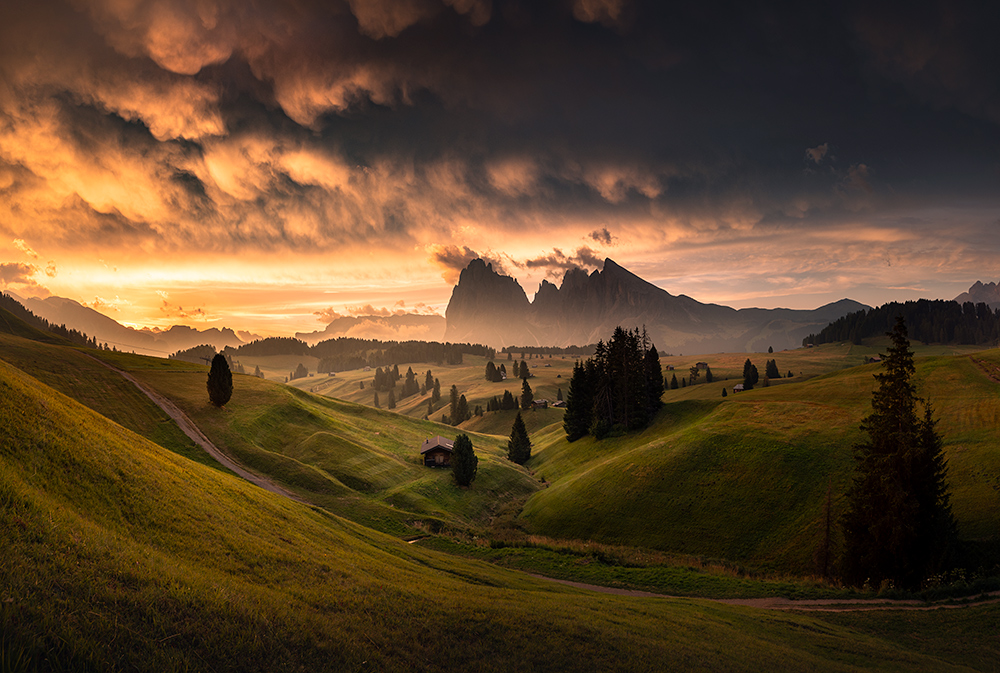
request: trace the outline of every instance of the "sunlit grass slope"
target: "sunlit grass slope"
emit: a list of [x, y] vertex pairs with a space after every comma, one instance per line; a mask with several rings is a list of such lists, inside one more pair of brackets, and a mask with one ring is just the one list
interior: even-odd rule
[[[554, 537], [587, 539], [730, 559], [773, 571], [807, 573], [814, 570], [813, 556], [822, 539], [824, 504], [828, 487], [832, 489], [834, 519], [842, 512], [844, 494], [853, 470], [851, 445], [860, 438], [859, 421], [868, 413], [877, 365], [866, 365], [802, 382], [709, 399], [685, 399], [672, 390], [664, 396], [667, 403], [655, 422], [642, 433], [599, 441], [589, 437], [568, 444], [560, 427], [553, 427], [535, 436], [536, 450], [529, 467], [552, 485], [528, 499], [522, 519], [531, 531]], [[1000, 387], [975, 361], [1000, 365], [1000, 350], [965, 356], [917, 358], [918, 393], [932, 400], [948, 458], [953, 507], [963, 539], [996, 540], [1000, 535], [1000, 451], [996, 451], [1000, 422]]]
[[251, 469], [269, 475], [316, 504], [382, 530], [403, 534], [415, 532], [409, 524], [419, 520], [436, 527], [442, 523], [460, 526], [485, 523], [491, 515], [513, 500], [524, 498], [539, 487], [526, 469], [506, 460], [506, 445], [497, 438], [479, 435], [472, 437], [479, 461], [477, 478], [467, 491], [454, 485], [450, 470], [424, 467], [419, 451], [422, 440], [439, 434], [453, 439], [462, 430], [348, 402], [310, 394], [295, 388], [249, 376], [235, 375], [233, 397], [222, 410], [210, 405], [206, 391], [206, 368], [187, 364], [188, 370], [158, 369], [149, 357], [113, 354], [110, 359], [176, 403], [217, 446]]
[[[169, 417], [132, 384], [87, 355], [96, 351], [73, 347], [54, 335], [42, 333], [26, 325], [29, 331], [17, 329], [18, 337], [9, 333], [8, 320], [0, 320], [0, 360], [5, 361], [103, 415], [162, 446], [198, 462], [224, 469], [186, 436]], [[148, 359], [165, 367], [178, 366], [174, 361]]]
[[[575, 591], [491, 566], [428, 551], [285, 499], [167, 451], [0, 362], [0, 660], [8, 670], [466, 671], [763, 670], [779, 665], [783, 670], [960, 670], [958, 664], [977, 663], [967, 652], [949, 651], [947, 660], [925, 642], [919, 655], [888, 639], [807, 616], [762, 612], [696, 601], [615, 597]], [[973, 651], [993, 637], [974, 625], [962, 630], [963, 642]], [[997, 608], [980, 608], [977, 623], [994, 623]]]

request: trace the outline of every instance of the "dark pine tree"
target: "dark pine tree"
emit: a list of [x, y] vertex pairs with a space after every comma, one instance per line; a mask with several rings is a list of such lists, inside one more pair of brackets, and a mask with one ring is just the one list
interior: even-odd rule
[[424, 386], [425, 390], [429, 391], [434, 388], [434, 383], [435, 379], [433, 378], [431, 370], [427, 370], [425, 377]]
[[478, 465], [478, 460], [471, 441], [466, 434], [461, 434], [455, 439], [451, 461], [454, 481], [460, 486], [469, 486], [476, 477]]
[[452, 385], [450, 392], [450, 407], [449, 411], [451, 415], [451, 424], [456, 425], [463, 420], [458, 414], [459, 392], [456, 385]]
[[380, 403], [379, 398], [377, 390], [374, 394], [374, 399], [373, 404], [376, 409], [380, 408]]
[[522, 383], [522, 390], [520, 402], [520, 406], [523, 411], [531, 408], [533, 401], [533, 392], [526, 378]]
[[435, 377], [432, 391], [432, 395], [431, 400], [435, 403], [439, 402], [441, 398], [441, 388], [439, 380]]
[[679, 384], [675, 372], [672, 376], [670, 384], [670, 388], [671, 390], [675, 390], [679, 388]]
[[776, 379], [781, 378], [780, 372], [776, 364], [776, 360], [772, 359], [767, 360], [765, 368], [765, 377], [772, 379]]
[[512, 395], [509, 390], [505, 390], [501, 402], [501, 410], [512, 410], [517, 408], [517, 403]]
[[486, 365], [485, 370], [485, 380], [492, 382], [499, 380], [499, 372], [496, 367], [493, 361], [489, 361]]
[[585, 365], [578, 361], [574, 366], [573, 374], [569, 384], [566, 400], [566, 408], [563, 424], [568, 441], [572, 442], [589, 434], [593, 416], [593, 393]]
[[[853, 585], [869, 584], [876, 587], [887, 581], [900, 588], [917, 589], [925, 578], [944, 569], [955, 546], [956, 530], [946, 486], [946, 465], [930, 405], [916, 396], [912, 380], [915, 370], [904, 320], [899, 316], [890, 335], [892, 345], [882, 359], [882, 371], [875, 375], [878, 386], [872, 396], [872, 413], [864, 419], [861, 427], [868, 437], [854, 446], [856, 474], [847, 494], [847, 509], [842, 519], [845, 549], [843, 564], [844, 580]], [[922, 419], [915, 409], [918, 400], [925, 407]]]
[[211, 403], [217, 407], [221, 407], [227, 403], [231, 398], [233, 389], [232, 374], [224, 354], [218, 353], [213, 358], [207, 380], [207, 390]]
[[519, 411], [513, 423], [508, 445], [508, 458], [515, 463], [523, 465], [530, 458], [532, 446], [522, 417]]
[[754, 386], [759, 380], [759, 374], [755, 364], [754, 366], [748, 357], [744, 363], [743, 376], [744, 390], [747, 391], [752, 390]]
[[466, 397], [462, 394], [459, 398], [456, 411], [453, 414], [452, 421], [452, 425], [457, 425], [471, 418], [471, 414]]
[[394, 390], [390, 388], [388, 395], [387, 404], [387, 408], [391, 410], [396, 408], [396, 402]]

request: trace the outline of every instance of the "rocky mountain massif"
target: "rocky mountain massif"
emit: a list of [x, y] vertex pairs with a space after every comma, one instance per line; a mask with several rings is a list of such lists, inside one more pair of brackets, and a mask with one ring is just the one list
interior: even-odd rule
[[984, 284], [980, 281], [976, 281], [967, 292], [961, 294], [954, 300], [959, 303], [971, 302], [975, 304], [982, 303], [987, 303], [993, 310], [1000, 309], [1000, 285], [994, 282]]
[[848, 313], [869, 307], [847, 298], [813, 310], [734, 308], [713, 304], [704, 304], [684, 295], [675, 296], [633, 274], [607, 258], [602, 270], [588, 274], [582, 269], [567, 270], [560, 287], [543, 280], [532, 302], [515, 279], [496, 272], [490, 264], [476, 258], [462, 271], [446, 311], [446, 341], [481, 343], [495, 347], [526, 345], [561, 346], [591, 344], [608, 337], [618, 325], [629, 328], [645, 326], [657, 348], [673, 353], [755, 352], [800, 347], [803, 338]]

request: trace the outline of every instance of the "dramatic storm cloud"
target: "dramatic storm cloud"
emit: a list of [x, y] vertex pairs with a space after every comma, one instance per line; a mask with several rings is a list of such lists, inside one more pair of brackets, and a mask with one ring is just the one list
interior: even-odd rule
[[781, 9], [765, 4], [704, 5], [632, 0], [309, 0], [249, 3], [238, 0], [41, 0], [0, 7], [0, 262], [4, 287], [27, 294], [53, 292], [101, 307], [116, 306], [115, 318], [151, 325], [227, 320], [233, 327], [292, 331], [358, 307], [424, 302], [441, 310], [461, 267], [480, 255], [521, 280], [527, 291], [574, 266], [597, 268], [606, 255], [675, 293], [726, 303], [809, 307], [847, 295], [870, 303], [921, 296], [952, 298], [976, 280], [1000, 279], [1000, 84], [997, 10], [958, 1], [899, 6], [826, 2]]

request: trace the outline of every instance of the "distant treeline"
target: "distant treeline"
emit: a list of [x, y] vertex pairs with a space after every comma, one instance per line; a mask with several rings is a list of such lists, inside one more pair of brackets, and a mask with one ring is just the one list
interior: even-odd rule
[[531, 355], [568, 355], [591, 356], [595, 354], [597, 345], [595, 343], [583, 346], [579, 346], [573, 345], [565, 347], [520, 346], [505, 347], [501, 349], [500, 353], [505, 353]]
[[488, 357], [495, 357], [495, 350], [486, 346], [464, 343], [457, 344], [449, 343], [414, 341], [397, 342], [340, 337], [323, 341], [311, 346], [300, 340], [288, 337], [272, 337], [251, 342], [234, 349], [227, 348], [226, 351], [241, 356], [260, 356], [283, 355], [312, 356], [320, 360], [317, 371], [321, 373], [344, 371], [366, 367], [381, 367], [402, 362], [422, 362], [442, 364], [462, 364], [464, 354]]
[[846, 341], [859, 345], [866, 338], [883, 336], [892, 330], [897, 316], [902, 316], [907, 324], [910, 339], [928, 343], [984, 345], [996, 343], [1000, 337], [1000, 310], [994, 311], [987, 304], [967, 302], [963, 304], [954, 301], [922, 299], [903, 303], [892, 302], [876, 308], [851, 313], [831, 323], [818, 334], [811, 334], [803, 340], [803, 346]]
[[62, 337], [75, 344], [95, 348], [100, 348], [95, 338], [90, 338], [84, 333], [75, 329], [70, 329], [64, 325], [55, 325], [36, 315], [12, 297], [4, 293], [0, 293], [0, 306], [29, 325], [43, 331], [47, 331]]

